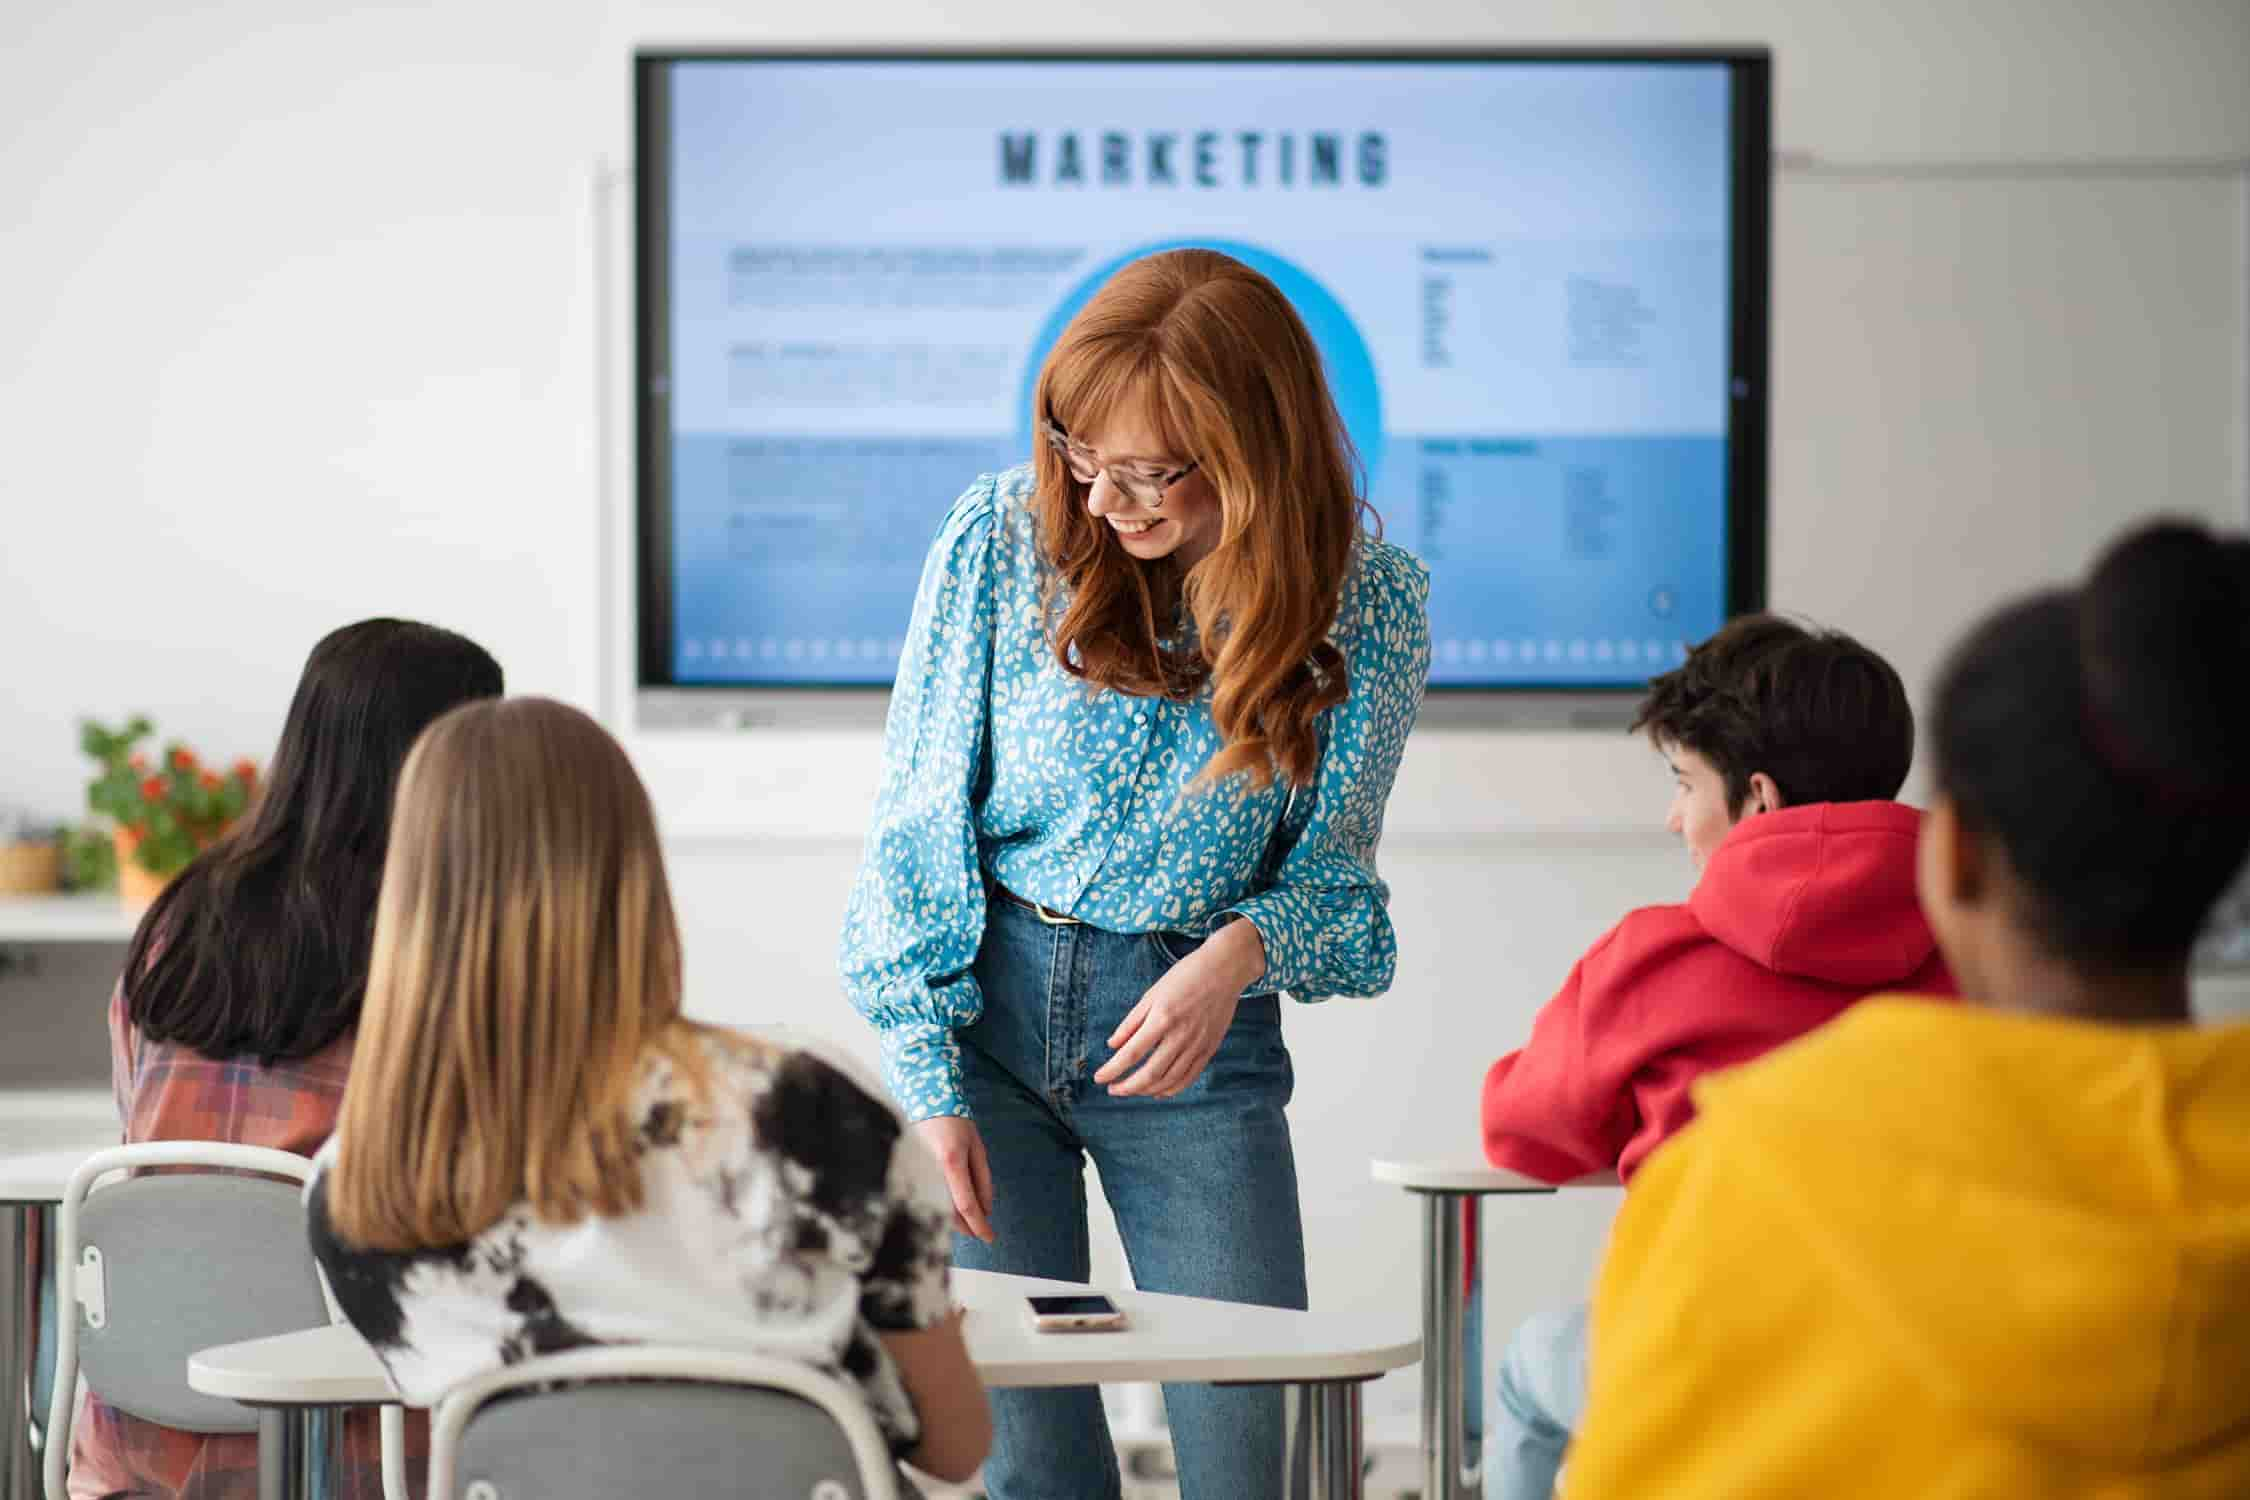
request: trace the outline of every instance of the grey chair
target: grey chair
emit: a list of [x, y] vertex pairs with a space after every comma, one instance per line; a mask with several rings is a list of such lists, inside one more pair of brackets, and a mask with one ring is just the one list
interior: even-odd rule
[[[260, 1433], [261, 1492], [272, 1492], [275, 1463], [318, 1463], [313, 1454], [282, 1455], [276, 1425], [236, 1402], [195, 1392], [187, 1383], [187, 1357], [199, 1349], [341, 1322], [308, 1248], [301, 1196], [311, 1161], [279, 1150], [222, 1142], [166, 1140], [94, 1152], [73, 1173], [60, 1206], [56, 1238], [58, 1329], [44, 1468], [46, 1500], [66, 1500], [65, 1474], [79, 1377], [104, 1402], [136, 1417], [202, 1435]], [[386, 1491], [399, 1493], [392, 1441], [384, 1442]], [[134, 1173], [97, 1188], [96, 1183], [119, 1172]], [[198, 1168], [149, 1174], [148, 1168]]]
[[856, 1390], [799, 1362], [722, 1350], [635, 1345], [586, 1349], [530, 1359], [464, 1383], [445, 1396], [433, 1420], [429, 1500], [609, 1500], [620, 1495], [740, 1497], [744, 1500], [900, 1500], [900, 1481], [885, 1440]]

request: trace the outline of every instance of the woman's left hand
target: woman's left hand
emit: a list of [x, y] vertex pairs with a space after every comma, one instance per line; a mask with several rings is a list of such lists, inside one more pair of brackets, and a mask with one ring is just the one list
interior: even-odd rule
[[1114, 1056], [1094, 1074], [1095, 1083], [1107, 1086], [1112, 1096], [1174, 1097], [1194, 1083], [1216, 1053], [1234, 1017], [1243, 988], [1266, 972], [1263, 944], [1253, 924], [1239, 918], [1218, 929], [1200, 947], [1173, 966], [1144, 996], [1107, 1040]]

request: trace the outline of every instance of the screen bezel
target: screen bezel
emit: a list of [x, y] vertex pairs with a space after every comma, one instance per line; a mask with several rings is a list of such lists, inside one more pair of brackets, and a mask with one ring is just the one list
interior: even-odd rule
[[[1100, 62], [1513, 63], [1726, 64], [1730, 69], [1730, 315], [1725, 612], [1727, 619], [1764, 608], [1767, 595], [1768, 454], [1771, 226], [1771, 52], [1763, 47], [1651, 48], [1188, 48], [1174, 49], [942, 48], [650, 48], [634, 52], [634, 344], [636, 671], [643, 727], [880, 724], [890, 687], [863, 683], [681, 682], [673, 674], [672, 504], [669, 437], [670, 316], [664, 70], [680, 62]], [[1433, 725], [1613, 726], [1625, 721], [1646, 688], [1637, 683], [1547, 681], [1515, 685], [1430, 683], [1421, 722]]]

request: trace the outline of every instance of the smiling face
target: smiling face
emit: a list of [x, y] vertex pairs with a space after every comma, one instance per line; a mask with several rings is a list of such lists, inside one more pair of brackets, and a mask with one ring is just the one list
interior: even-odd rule
[[1104, 469], [1085, 490], [1088, 513], [1104, 523], [1127, 554], [1145, 562], [1175, 555], [1183, 567], [1192, 567], [1211, 554], [1222, 534], [1223, 520], [1219, 497], [1202, 469], [1193, 470], [1163, 493], [1161, 508], [1150, 508], [1122, 491], [1110, 477], [1108, 469], [1135, 471], [1152, 477], [1172, 474], [1188, 466], [1191, 458], [1165, 442], [1148, 412], [1130, 404], [1068, 433], [1073, 446], [1090, 453]]

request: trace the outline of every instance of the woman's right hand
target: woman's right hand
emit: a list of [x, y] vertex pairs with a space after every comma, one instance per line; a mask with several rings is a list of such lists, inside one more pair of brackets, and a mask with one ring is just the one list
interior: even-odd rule
[[954, 1229], [990, 1244], [996, 1240], [990, 1222], [993, 1191], [988, 1159], [981, 1135], [973, 1121], [962, 1116], [936, 1116], [916, 1122], [915, 1128], [939, 1161], [952, 1198]]

